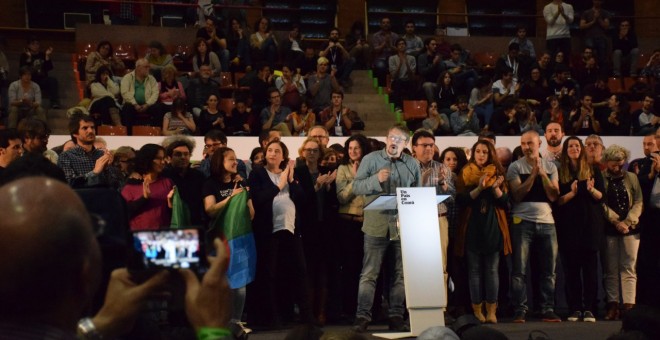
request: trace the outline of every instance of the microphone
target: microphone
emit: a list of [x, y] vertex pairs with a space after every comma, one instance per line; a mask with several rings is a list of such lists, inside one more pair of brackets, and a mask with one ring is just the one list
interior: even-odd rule
[[[400, 158], [396, 158], [398, 159], [392, 159], [393, 162], [400, 162], [404, 164], [405, 168], [406, 168], [413, 179], [415, 178], [415, 176], [414, 174], [405, 161], [404, 161]], [[416, 187], [417, 186], [417, 182], [415, 181], [414, 180], [411, 184], [412, 187]], [[398, 173], [398, 169], [397, 167], [397, 171]], [[399, 173], [399, 177], [400, 179], [400, 175]]]

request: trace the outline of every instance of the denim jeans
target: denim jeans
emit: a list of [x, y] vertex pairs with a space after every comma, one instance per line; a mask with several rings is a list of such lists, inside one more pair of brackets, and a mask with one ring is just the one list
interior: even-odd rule
[[514, 224], [510, 229], [513, 252], [513, 268], [511, 278], [511, 287], [512, 303], [517, 311], [521, 311], [525, 312], [528, 310], [527, 301], [526, 279], [528, 259], [530, 251], [530, 246], [536, 247], [540, 257], [540, 266], [539, 270], [540, 276], [540, 305], [542, 312], [550, 311], [554, 311], [555, 279], [555, 270], [558, 250], [555, 224], [536, 223], [524, 220], [520, 223]]
[[473, 304], [479, 304], [484, 301], [488, 303], [496, 303], [498, 299], [499, 281], [498, 270], [500, 253], [496, 252], [488, 254], [481, 254], [466, 250], [470, 296], [471, 300]]
[[391, 246], [392, 254], [391, 258], [393, 262], [389, 264], [388, 268], [391, 268], [390, 283], [389, 312], [389, 317], [399, 316], [402, 317], [404, 313], [404, 304], [405, 296], [403, 276], [403, 270], [400, 240], [391, 241], [386, 237], [375, 237], [364, 234], [364, 254], [362, 271], [360, 277], [358, 296], [358, 304], [356, 317], [361, 317], [371, 321], [371, 311], [373, 303], [376, 286], [376, 281], [378, 277], [383, 259], [385, 258], [386, 252]]

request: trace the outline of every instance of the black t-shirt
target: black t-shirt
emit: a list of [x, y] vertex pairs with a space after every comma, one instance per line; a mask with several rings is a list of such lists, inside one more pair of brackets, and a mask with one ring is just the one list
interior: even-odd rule
[[[235, 187], [235, 182], [232, 181], [227, 183], [219, 181], [218, 179], [212, 177], [207, 179], [203, 187], [203, 195], [204, 199], [209, 196], [214, 196], [216, 200], [216, 203], [224, 200], [231, 195]], [[244, 181], [239, 182], [239, 186], [247, 187], [247, 183]]]

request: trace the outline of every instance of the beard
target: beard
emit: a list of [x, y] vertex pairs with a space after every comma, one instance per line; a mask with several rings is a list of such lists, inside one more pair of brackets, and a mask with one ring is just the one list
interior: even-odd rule
[[552, 138], [547, 141], [549, 146], [556, 147], [561, 145], [561, 140], [556, 138]]

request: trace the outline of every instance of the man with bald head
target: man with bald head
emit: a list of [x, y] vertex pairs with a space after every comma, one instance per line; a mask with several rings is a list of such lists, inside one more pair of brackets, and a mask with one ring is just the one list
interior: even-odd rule
[[[118, 269], [112, 272], [103, 307], [94, 317], [81, 319], [100, 283], [101, 256], [91, 218], [79, 197], [67, 185], [56, 180], [44, 177], [28, 177], [8, 183], [0, 188], [0, 196], [6, 198], [6, 204], [0, 205], [0, 232], [3, 236], [0, 240], [0, 256], [11, 261], [2, 261], [0, 268], [4, 278], [0, 282], [0, 332], [3, 338], [20, 339], [76, 339], [76, 324], [79, 339], [115, 338], [129, 331], [147, 299], [160, 291], [170, 275], [166, 270], [156, 274], [140, 285], [134, 283], [126, 269]], [[229, 290], [225, 277], [227, 257], [221, 243], [216, 241], [217, 258], [211, 259], [211, 265], [202, 285], [190, 270], [180, 270], [187, 287], [186, 312], [192, 325], [198, 333], [202, 328], [213, 327], [227, 335], [228, 331], [219, 327], [227, 326], [229, 314], [227, 301]]]
[[150, 64], [147, 59], [141, 58], [136, 61], [135, 70], [127, 74], [122, 78], [120, 86], [121, 96], [124, 102], [121, 113], [122, 124], [127, 126], [129, 135], [132, 135], [132, 125], [143, 125], [162, 126], [162, 120], [164, 114], [158, 106], [159, 92], [158, 82], [150, 73]]
[[527, 304], [526, 285], [527, 261], [533, 245], [539, 253], [540, 263], [540, 297], [533, 297], [540, 300], [542, 319], [547, 322], [560, 322], [561, 320], [554, 312], [555, 274], [556, 259], [558, 250], [555, 225], [550, 204], [558, 198], [559, 191], [557, 167], [549, 160], [539, 157], [539, 151], [541, 144], [540, 136], [536, 131], [530, 130], [521, 135], [521, 146], [524, 156], [510, 165], [507, 172], [507, 178], [514, 201], [514, 205], [512, 211], [513, 223], [510, 229], [513, 252], [513, 266], [511, 282], [512, 302], [515, 308], [514, 323], [525, 323], [528, 308]]

